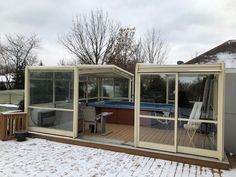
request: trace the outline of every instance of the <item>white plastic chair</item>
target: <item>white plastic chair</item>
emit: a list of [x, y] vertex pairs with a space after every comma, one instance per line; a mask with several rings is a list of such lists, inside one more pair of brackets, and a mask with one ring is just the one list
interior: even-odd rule
[[184, 129], [188, 130], [187, 131], [187, 132], [189, 139], [189, 145], [191, 142], [194, 146], [193, 141], [194, 135], [195, 135], [197, 130], [200, 128], [201, 124], [201, 122], [194, 122], [194, 120], [199, 120], [201, 115], [201, 113], [203, 102], [195, 102], [192, 110], [190, 115], [188, 123], [184, 124]]

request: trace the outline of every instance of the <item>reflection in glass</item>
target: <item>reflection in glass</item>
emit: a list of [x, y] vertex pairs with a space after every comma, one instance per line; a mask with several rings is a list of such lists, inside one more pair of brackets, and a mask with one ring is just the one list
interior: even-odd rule
[[43, 73], [45, 72], [30, 72], [30, 104], [31, 104], [49, 103], [53, 101], [53, 73], [51, 72]]
[[73, 93], [74, 85], [73, 72], [45, 72], [33, 71], [35, 72], [30, 72], [30, 106], [45, 107], [52, 108], [56, 108], [73, 109]]
[[175, 99], [175, 78], [176, 76], [172, 74], [158, 74], [154, 75], [142, 75], [141, 78], [141, 90], [140, 97], [141, 101], [140, 108], [140, 114], [143, 115], [148, 115], [162, 117], [174, 117], [175, 113], [174, 107]]
[[113, 79], [111, 78], [104, 78], [103, 81], [103, 96], [106, 97], [113, 97]]
[[128, 97], [128, 80], [126, 79], [115, 78], [114, 80], [114, 84], [115, 88], [114, 86], [115, 92], [114, 90], [115, 97]]
[[202, 102], [201, 117], [201, 119], [214, 120], [218, 119], [217, 118], [217, 106], [218, 102], [217, 91], [218, 93], [217, 87], [218, 79], [217, 75], [210, 74], [208, 75], [180, 75], [179, 78], [179, 83], [178, 104], [178, 109], [179, 117], [184, 118], [189, 118], [190, 115], [193, 109], [195, 102]]
[[52, 110], [36, 109], [30, 109], [29, 116], [29, 126], [32, 127], [39, 127], [55, 129], [70, 131], [74, 130], [73, 129], [73, 112], [65, 111]]

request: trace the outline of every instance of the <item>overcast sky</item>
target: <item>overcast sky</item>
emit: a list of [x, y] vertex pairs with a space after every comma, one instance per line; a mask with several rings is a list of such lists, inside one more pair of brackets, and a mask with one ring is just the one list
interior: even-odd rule
[[174, 64], [179, 60], [187, 61], [197, 53], [200, 54], [230, 39], [236, 39], [236, 0], [83, 0], [36, 0], [6, 0], [8, 1], [0, 0], [0, 37], [3, 39], [4, 34], [10, 34], [21, 33], [26, 35], [37, 34], [41, 40], [41, 47], [38, 51], [40, 60], [41, 58], [44, 64], [49, 65], [57, 65], [58, 61], [63, 58], [71, 58], [70, 55], [58, 41], [58, 36], [65, 34], [70, 30], [73, 16], [81, 14], [88, 13], [92, 10], [101, 9], [109, 13], [110, 18], [119, 21], [123, 26], [136, 27], [137, 36], [143, 35], [148, 28], [156, 27], [160, 29], [163, 37], [168, 44], [170, 49], [167, 62], [169, 64]]

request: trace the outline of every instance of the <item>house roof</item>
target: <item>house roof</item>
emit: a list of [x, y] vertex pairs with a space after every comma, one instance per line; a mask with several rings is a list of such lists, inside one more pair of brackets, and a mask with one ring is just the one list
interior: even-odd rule
[[226, 66], [226, 68], [236, 68], [236, 40], [228, 40], [222, 44], [200, 55], [184, 63], [187, 64], [198, 64], [215, 63], [224, 62]]

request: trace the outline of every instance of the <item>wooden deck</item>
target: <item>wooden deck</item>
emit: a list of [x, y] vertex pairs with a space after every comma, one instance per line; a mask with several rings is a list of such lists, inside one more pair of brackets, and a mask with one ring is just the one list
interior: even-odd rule
[[[116, 146], [107, 144], [103, 144], [93, 141], [82, 141], [79, 139], [67, 138], [59, 136], [45, 134], [39, 133], [34, 133], [33, 132], [29, 133], [29, 137], [45, 139], [58, 142], [76, 145], [89, 147], [103, 149], [117, 152], [121, 152], [133, 155], [145, 156], [148, 157], [161, 159], [168, 160], [172, 161], [179, 162], [186, 164], [191, 164], [191, 166], [195, 165], [199, 165], [201, 167], [208, 167], [218, 169], [228, 169], [230, 168], [229, 163], [216, 160], [212, 159], [203, 158], [194, 156], [184, 156], [180, 154], [176, 153], [164, 153], [160, 151], [153, 151], [145, 149], [131, 147], [129, 146]], [[123, 153], [122, 156], [124, 155]]]
[[[105, 129], [113, 131], [111, 133], [107, 135], [102, 135], [98, 133], [94, 134], [95, 133], [92, 133], [88, 130], [81, 134], [81, 138], [92, 137], [98, 140], [99, 142], [99, 139], [103, 140], [105, 139], [116, 140], [121, 142], [121, 144], [128, 144], [133, 143], [134, 137], [134, 126], [129, 125], [113, 124], [107, 124]], [[142, 141], [156, 143], [161, 144], [174, 145], [174, 130], [172, 129], [163, 129], [153, 128], [142, 126], [141, 125], [140, 132], [140, 140]], [[214, 143], [211, 139], [208, 134], [204, 134], [197, 132], [194, 137], [193, 141], [191, 144], [186, 130], [182, 128], [178, 128], [178, 145], [183, 146], [199, 148], [214, 150], [216, 149], [216, 146], [212, 143]], [[98, 127], [98, 131], [100, 129], [99, 125]]]

